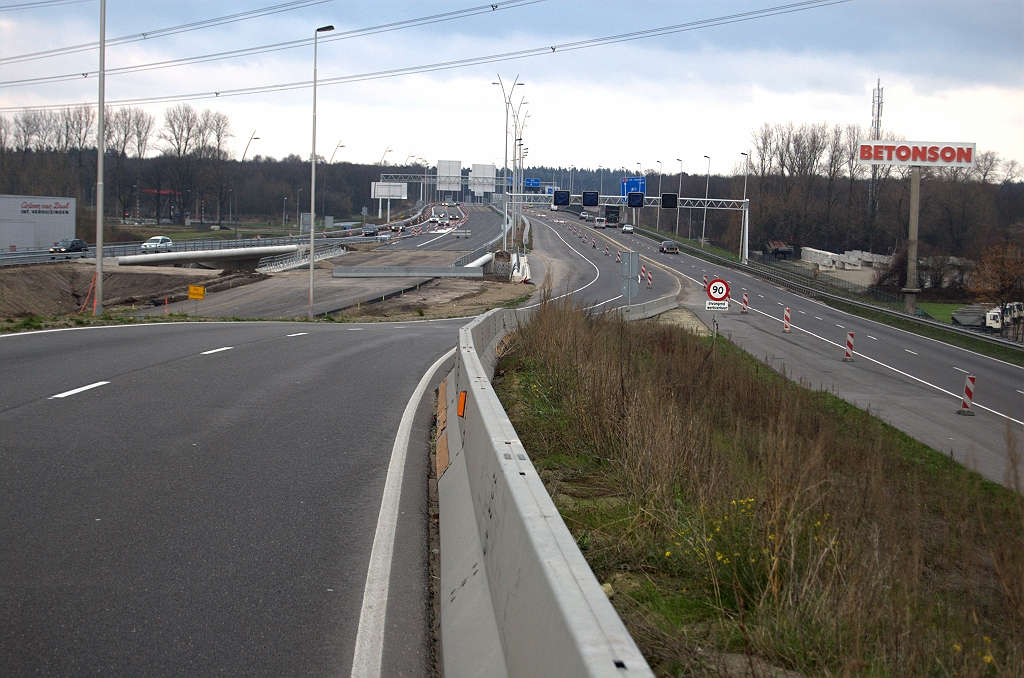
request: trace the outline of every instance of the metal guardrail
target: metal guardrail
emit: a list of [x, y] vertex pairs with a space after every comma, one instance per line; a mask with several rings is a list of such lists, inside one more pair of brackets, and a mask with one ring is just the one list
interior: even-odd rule
[[[763, 265], [746, 265], [691, 246], [685, 243], [678, 243], [681, 249], [694, 256], [731, 268], [749, 273], [809, 297], [823, 298], [857, 307], [866, 310], [876, 311], [890, 316], [980, 340], [990, 344], [1001, 346], [1024, 352], [1024, 344], [1018, 343], [938, 321], [918, 316], [913, 316], [888, 307], [869, 303], [823, 290], [794, 280], [769, 269]], [[644, 229], [636, 228], [635, 232], [654, 240], [661, 240], [659, 236]]]
[[444, 675], [646, 677], [654, 675], [601, 587], [558, 512], [490, 383], [503, 338], [529, 316], [529, 312], [496, 308], [460, 329], [456, 365], [443, 384], [445, 424], [438, 440], [438, 478], [441, 567], [441, 641]]
[[[301, 251], [273, 256], [265, 257], [258, 262], [256, 271], [264, 273], [280, 272], [309, 264], [309, 253], [308, 248]], [[317, 243], [314, 258], [314, 262], [343, 255], [346, 251], [342, 243], [326, 243]]]

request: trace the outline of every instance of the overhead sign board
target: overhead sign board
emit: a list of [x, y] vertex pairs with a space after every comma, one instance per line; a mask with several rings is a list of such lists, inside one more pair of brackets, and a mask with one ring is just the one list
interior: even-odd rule
[[372, 182], [372, 187], [371, 197], [375, 199], [396, 199], [403, 200], [407, 199], [407, 184], [403, 182], [402, 183], [394, 182]]
[[553, 205], [558, 206], [568, 206], [570, 203], [570, 195], [568, 190], [555, 190], [553, 193]]
[[630, 192], [627, 196], [627, 206], [631, 208], [642, 208], [644, 205], [644, 194], [641, 192]]
[[596, 207], [599, 203], [599, 195], [597, 191], [582, 191], [582, 203], [583, 207]]
[[620, 195], [624, 197], [631, 193], [638, 192], [642, 194], [646, 194], [646, 176], [637, 176], [635, 177], [623, 177], [621, 180]]
[[663, 193], [661, 196], [661, 203], [660, 205], [662, 209], [670, 210], [677, 209], [678, 205], [678, 194], [674, 193]]
[[439, 160], [437, 164], [437, 191], [451, 191], [458, 192], [462, 190], [461, 161], [449, 160]]
[[866, 165], [892, 165], [946, 167], [973, 167], [976, 163], [976, 144], [963, 142], [932, 142], [873, 140], [863, 140], [858, 142], [858, 163]]

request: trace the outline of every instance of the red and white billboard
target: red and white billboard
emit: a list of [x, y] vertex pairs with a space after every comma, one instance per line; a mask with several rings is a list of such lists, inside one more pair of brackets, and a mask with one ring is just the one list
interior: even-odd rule
[[858, 163], [869, 165], [893, 165], [947, 167], [975, 167], [975, 143], [951, 142], [932, 142], [873, 140], [859, 141]]

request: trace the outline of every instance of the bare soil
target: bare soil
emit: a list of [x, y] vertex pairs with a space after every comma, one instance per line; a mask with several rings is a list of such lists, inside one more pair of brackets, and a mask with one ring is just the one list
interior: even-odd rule
[[343, 310], [337, 317], [354, 321], [394, 321], [474, 316], [496, 307], [517, 305], [530, 297], [536, 291], [533, 285], [516, 284], [488, 278], [478, 279], [440, 278], [423, 283], [419, 288], [381, 302], [363, 304]]
[[[31, 315], [57, 315], [78, 313], [87, 302], [95, 270], [91, 265], [76, 263], [0, 268], [0, 317], [19, 317]], [[104, 269], [104, 306], [109, 309], [136, 304], [147, 304], [155, 298], [176, 298], [186, 294], [189, 285], [204, 284], [209, 292], [263, 279], [262, 275], [240, 272], [225, 273], [219, 270], [144, 266], [121, 266]]]

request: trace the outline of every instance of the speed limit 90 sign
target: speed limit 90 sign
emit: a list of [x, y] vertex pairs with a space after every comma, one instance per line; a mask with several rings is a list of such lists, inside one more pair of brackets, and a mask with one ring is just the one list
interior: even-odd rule
[[727, 281], [720, 279], [714, 279], [709, 282], [706, 289], [708, 297], [713, 301], [722, 301], [729, 298], [730, 290]]

